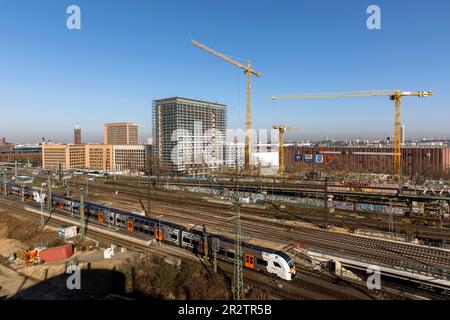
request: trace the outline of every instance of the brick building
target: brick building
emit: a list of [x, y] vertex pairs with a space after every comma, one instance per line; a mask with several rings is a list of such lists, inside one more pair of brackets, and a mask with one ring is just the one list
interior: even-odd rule
[[[339, 171], [391, 174], [393, 173], [393, 148], [389, 147], [381, 147], [361, 146], [357, 147], [339, 146], [328, 147], [308, 146], [287, 146], [285, 150], [285, 161], [288, 171], [309, 170], [322, 170], [326, 167]], [[406, 176], [423, 176], [437, 178], [450, 174], [450, 147], [402, 147], [402, 174]]]
[[28, 162], [34, 166], [41, 166], [42, 162], [42, 157], [41, 146], [20, 146], [8, 145], [0, 146], [0, 162], [4, 162], [13, 163], [16, 161], [20, 163], [26, 164]]

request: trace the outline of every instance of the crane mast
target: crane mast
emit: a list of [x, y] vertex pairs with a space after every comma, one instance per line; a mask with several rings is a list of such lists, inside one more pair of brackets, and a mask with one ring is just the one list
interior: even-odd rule
[[247, 172], [248, 172], [250, 168], [251, 146], [251, 129], [252, 125], [251, 112], [251, 71], [250, 73], [252, 63], [249, 59], [247, 66], [247, 70], [245, 72], [247, 76], [247, 100], [246, 117], [246, 121], [245, 144], [245, 154], [244, 167]]
[[251, 140], [252, 117], [251, 106], [251, 78], [252, 74], [258, 77], [262, 76], [262, 74], [252, 69], [252, 61], [249, 59], [246, 66], [234, 60], [229, 57], [210, 48], [196, 41], [192, 40], [191, 43], [195, 46], [209, 53], [230, 63], [237, 67], [242, 69], [246, 75], [247, 85], [247, 94], [246, 101], [247, 99], [246, 117], [245, 128], [246, 126], [245, 141], [245, 162], [244, 167], [247, 172], [250, 170]]
[[277, 125], [272, 127], [274, 128], [272, 129], [278, 130], [279, 142], [279, 167], [278, 172], [280, 176], [281, 176], [285, 175], [286, 171], [285, 158], [284, 137], [284, 133], [285, 134], [287, 130], [294, 131], [298, 130], [298, 128], [296, 128], [284, 125]]
[[402, 98], [401, 94], [397, 93], [390, 98], [394, 101], [394, 178], [396, 182], [400, 182], [401, 178], [401, 138], [401, 116]]

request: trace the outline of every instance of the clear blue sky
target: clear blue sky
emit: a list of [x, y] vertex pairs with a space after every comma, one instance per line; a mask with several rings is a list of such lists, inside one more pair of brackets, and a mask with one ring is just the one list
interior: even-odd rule
[[[450, 114], [450, 2], [442, 0], [420, 1], [371, 1], [357, 0], [335, 1], [231, 0], [223, 1], [183, 0], [133, 1], [105, 0], [42, 0], [36, 1], [0, 0], [0, 136], [6, 136], [10, 142], [34, 142], [44, 135], [56, 142], [71, 142], [75, 123], [80, 122], [85, 142], [102, 142], [103, 122], [134, 121], [140, 123], [142, 140], [151, 135], [151, 100], [175, 95], [221, 102], [228, 106], [229, 128], [243, 127], [245, 119], [245, 79], [241, 70], [192, 46], [190, 40], [195, 39], [223, 53], [243, 59], [253, 58], [255, 69], [264, 75], [253, 82], [253, 119], [255, 128], [268, 128], [274, 124], [288, 124], [300, 128], [299, 137], [316, 139], [328, 135], [335, 138], [356, 137], [386, 137], [392, 133], [393, 103], [385, 98], [271, 102], [266, 98], [272, 94], [295, 93], [318, 93], [382, 89], [433, 90], [436, 95], [430, 98], [405, 98], [403, 118], [408, 137], [435, 136], [450, 136], [449, 124]], [[66, 7], [71, 4], [80, 5], [82, 14], [82, 30], [69, 31], [66, 27]], [[366, 26], [366, 10], [369, 4], [378, 4], [382, 11], [382, 30], [369, 31]]]

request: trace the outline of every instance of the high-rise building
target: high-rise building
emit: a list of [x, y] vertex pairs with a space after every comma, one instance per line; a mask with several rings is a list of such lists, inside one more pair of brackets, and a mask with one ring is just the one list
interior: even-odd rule
[[193, 175], [200, 175], [224, 165], [225, 159], [226, 112], [226, 106], [222, 104], [176, 97], [153, 101], [153, 150], [158, 156], [161, 165], [173, 171]]
[[405, 125], [403, 123], [400, 127], [400, 131], [401, 143], [405, 143], [406, 139]]
[[104, 125], [104, 144], [117, 145], [135, 145], [139, 144], [139, 139], [138, 124], [134, 123], [108, 123]]
[[78, 123], [77, 123], [74, 130], [74, 144], [76, 145], [80, 145], [81, 143], [81, 129]]
[[0, 145], [6, 145], [6, 138], [4, 137], [0, 137]]

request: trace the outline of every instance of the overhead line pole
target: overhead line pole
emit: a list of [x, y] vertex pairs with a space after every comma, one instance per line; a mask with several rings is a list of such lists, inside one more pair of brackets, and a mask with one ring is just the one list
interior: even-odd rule
[[328, 229], [328, 209], [329, 211], [328, 204], [328, 178], [329, 177], [325, 176], [324, 187], [324, 210], [325, 208], [324, 217], [324, 229]]
[[233, 300], [242, 300], [243, 296], [243, 274], [242, 265], [243, 257], [242, 252], [241, 233], [240, 210], [239, 194], [238, 183], [238, 178], [237, 176], [236, 185], [236, 192], [234, 205], [235, 221], [235, 241], [234, 264], [234, 269], [233, 292]]
[[51, 179], [50, 175], [48, 176], [47, 177], [48, 191], [48, 195], [47, 206], [48, 212], [51, 212], [52, 210], [52, 192], [51, 183]]

